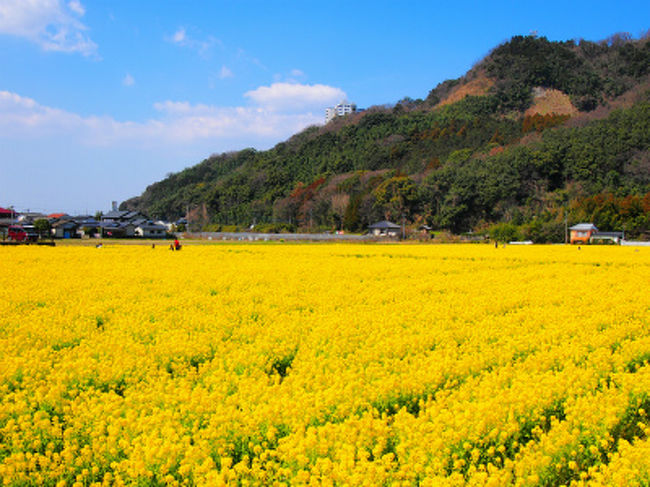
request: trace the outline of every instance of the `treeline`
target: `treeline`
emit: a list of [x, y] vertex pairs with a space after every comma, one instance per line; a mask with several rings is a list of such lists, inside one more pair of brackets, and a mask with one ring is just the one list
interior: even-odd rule
[[569, 222], [593, 222], [600, 231], [622, 231], [628, 239], [633, 238], [645, 240], [650, 240], [650, 192], [643, 195], [636, 195], [620, 196], [610, 193], [601, 193], [596, 195], [573, 200], [568, 207], [560, 208], [543, 213], [541, 217], [534, 216], [530, 221], [521, 222], [521, 218], [491, 225], [484, 230], [493, 240], [505, 242], [510, 241], [531, 240], [538, 243], [549, 242], [562, 242], [566, 235]]
[[425, 223], [437, 229], [448, 229], [457, 233], [489, 227], [492, 222], [509, 222], [514, 225], [535, 222], [528, 233], [539, 241], [563, 239], [562, 229], [565, 215], [572, 221], [584, 220], [597, 222], [603, 230], [619, 229], [624, 226], [632, 234], [642, 234], [648, 230], [647, 206], [640, 203], [635, 206], [643, 214], [635, 214], [622, 209], [613, 217], [604, 217], [602, 212], [588, 212], [582, 202], [606, 193], [623, 202], [642, 201], [641, 197], [650, 190], [650, 103], [642, 103], [630, 109], [613, 112], [609, 118], [581, 128], [565, 128], [544, 132], [539, 143], [505, 148], [491, 141], [482, 150], [462, 149], [451, 152], [442, 165], [422, 175], [408, 175], [399, 170], [379, 171], [360, 171], [337, 178], [329, 185], [323, 177], [307, 185], [299, 183], [293, 191], [274, 205], [275, 219], [305, 228], [332, 227], [360, 231], [378, 219]]
[[428, 213], [432, 226], [458, 231], [466, 231], [485, 222], [520, 220], [530, 220], [541, 217], [552, 218], [557, 209], [580, 197], [609, 191], [617, 195], [642, 194], [650, 190], [650, 173], [648, 165], [648, 149], [650, 145], [650, 104], [646, 102], [630, 109], [614, 112], [608, 119], [595, 122], [584, 128], [561, 128], [544, 133], [540, 142], [524, 146], [513, 147], [491, 156], [473, 155], [468, 152], [458, 152], [444, 167], [427, 177], [422, 186], [423, 200], [434, 206]]
[[[436, 104], [472, 76], [441, 84], [424, 100], [405, 99], [393, 107], [373, 108], [361, 115], [340, 119], [323, 127], [311, 127], [267, 151], [248, 150], [214, 156], [148, 187], [142, 195], [123, 203], [122, 208], [138, 209], [154, 217], [177, 218], [200, 208], [202, 217], [193, 221], [196, 225], [261, 225], [292, 230], [342, 229], [359, 232], [381, 218], [458, 232], [489, 230], [497, 224], [507, 225], [539, 241], [562, 240], [565, 219], [595, 221], [602, 230], [625, 228], [634, 235], [647, 233], [647, 212], [633, 217], [623, 209], [610, 219], [584, 213], [580, 202], [597, 197], [619, 201], [644, 197], [650, 190], [649, 133], [649, 95], [639, 87], [648, 87], [649, 40], [632, 41], [621, 36], [599, 43], [554, 42], [531, 36], [517, 37], [497, 48], [475, 68], [492, 76], [493, 86], [484, 96], [467, 96], [458, 102], [442, 106]], [[611, 97], [635, 87], [638, 102], [630, 108], [613, 111], [607, 118], [576, 127], [567, 126], [568, 116], [555, 114], [524, 116], [522, 110], [530, 106], [533, 86], [559, 89], [570, 95], [578, 107], [585, 111], [606, 103]]]
[[358, 123], [344, 126], [341, 130], [331, 132], [319, 127], [312, 127], [267, 151], [248, 150], [237, 153], [213, 157], [150, 186], [142, 196], [125, 202], [122, 206], [143, 211], [155, 217], [175, 218], [184, 215], [189, 207], [205, 204], [214, 223], [229, 224], [252, 222], [268, 222], [282, 218], [274, 210], [274, 204], [279, 200], [290, 195], [299, 184], [310, 184], [320, 178], [360, 171], [395, 170], [401, 173], [414, 175], [440, 168], [453, 152], [460, 150], [477, 150], [491, 143], [504, 144], [515, 143], [523, 134], [522, 121], [486, 115], [475, 115], [471, 109], [464, 110], [451, 106], [434, 112], [423, 111], [402, 113], [398, 110], [382, 111], [365, 114]]

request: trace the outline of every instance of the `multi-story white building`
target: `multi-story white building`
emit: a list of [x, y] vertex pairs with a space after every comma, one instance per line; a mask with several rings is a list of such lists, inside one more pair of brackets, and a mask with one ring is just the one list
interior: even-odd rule
[[343, 100], [342, 102], [333, 107], [327, 108], [325, 111], [326, 124], [337, 116], [343, 116], [357, 111], [356, 104], [352, 104], [347, 102], [347, 100]]

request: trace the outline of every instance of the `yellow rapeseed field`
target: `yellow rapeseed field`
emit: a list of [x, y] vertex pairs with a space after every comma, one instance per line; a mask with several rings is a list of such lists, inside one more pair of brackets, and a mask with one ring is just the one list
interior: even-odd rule
[[608, 247], [449, 245], [375, 245], [220, 244], [188, 246], [178, 253], [163, 246], [41, 247], [0, 247], [0, 483], [8, 486], [169, 485], [522, 485], [650, 485], [650, 248]]

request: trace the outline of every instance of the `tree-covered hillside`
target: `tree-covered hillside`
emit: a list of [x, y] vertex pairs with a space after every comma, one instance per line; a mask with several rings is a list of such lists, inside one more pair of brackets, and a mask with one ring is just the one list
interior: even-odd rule
[[[372, 222], [387, 218], [459, 232], [492, 228], [539, 241], [560, 240], [564, 221], [590, 220], [603, 229], [624, 229], [635, 236], [650, 233], [650, 39], [633, 40], [620, 35], [603, 42], [552, 42], [542, 37], [516, 37], [498, 47], [462, 78], [441, 83], [423, 101], [406, 98], [392, 107], [374, 107], [362, 113], [337, 119], [325, 126], [309, 128], [267, 151], [247, 150], [215, 156], [149, 186], [142, 195], [121, 204], [156, 217], [176, 218], [188, 215], [195, 226], [259, 224], [302, 230], [330, 229], [363, 230]], [[556, 112], [541, 108], [541, 99], [550, 92], [566, 97], [569, 108]]]

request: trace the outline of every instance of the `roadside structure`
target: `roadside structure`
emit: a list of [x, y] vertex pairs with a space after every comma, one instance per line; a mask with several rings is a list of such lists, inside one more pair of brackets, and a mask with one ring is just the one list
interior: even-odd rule
[[597, 232], [590, 237], [589, 242], [592, 243], [605, 243], [620, 244], [624, 238], [624, 232]]

